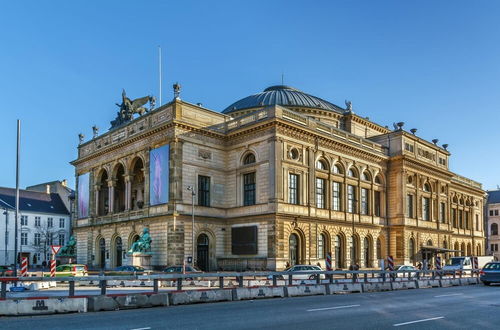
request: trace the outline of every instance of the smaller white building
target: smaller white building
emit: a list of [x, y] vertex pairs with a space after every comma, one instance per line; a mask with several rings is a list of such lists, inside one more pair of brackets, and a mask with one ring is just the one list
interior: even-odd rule
[[[71, 231], [71, 222], [70, 213], [62, 200], [60, 195], [56, 193], [20, 190], [18, 226], [18, 257], [28, 257], [29, 267], [42, 265], [51, 259], [51, 245], [65, 245], [69, 239]], [[10, 265], [15, 263], [14, 247], [15, 241], [15, 188], [0, 188], [0, 265]]]
[[487, 248], [488, 250], [488, 254], [495, 256], [497, 260], [500, 260], [500, 220], [500, 189], [498, 190], [488, 191], [488, 199], [486, 207], [487, 224], [488, 234], [488, 244]]

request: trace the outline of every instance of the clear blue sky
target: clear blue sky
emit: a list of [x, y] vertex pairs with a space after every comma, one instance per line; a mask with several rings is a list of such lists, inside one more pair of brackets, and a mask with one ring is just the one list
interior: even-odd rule
[[104, 132], [115, 115], [123, 87], [131, 98], [158, 93], [157, 46], [161, 45], [164, 55], [164, 102], [172, 99], [172, 83], [179, 81], [182, 85], [182, 99], [220, 111], [239, 98], [261, 91], [270, 85], [280, 83], [282, 71], [287, 84], [340, 105], [347, 99], [352, 100], [354, 111], [380, 124], [392, 126], [392, 122], [405, 121], [405, 129], [418, 128], [418, 135], [429, 140], [436, 138], [450, 145], [452, 170], [483, 183], [485, 189], [494, 189], [500, 182], [499, 122], [500, 94], [500, 2], [493, 1], [168, 1], [3, 1], [0, 5], [0, 123], [0, 186], [15, 186], [15, 157], [16, 119], [22, 119], [21, 187], [46, 181], [66, 178], [74, 185], [74, 168], [68, 163], [75, 158], [79, 132], [91, 137], [91, 127], [96, 123]]

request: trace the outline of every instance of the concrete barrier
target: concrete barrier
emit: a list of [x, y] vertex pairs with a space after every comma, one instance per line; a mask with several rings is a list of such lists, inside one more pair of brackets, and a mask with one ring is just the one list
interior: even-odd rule
[[24, 299], [0, 300], [0, 315], [27, 315], [50, 314], [62, 313], [79, 312], [87, 312], [87, 298], [45, 298], [41, 299]]
[[441, 285], [440, 280], [434, 279], [436, 280], [428, 279], [421, 280], [423, 279], [416, 281], [417, 285], [417, 288], [427, 288], [440, 287]]
[[237, 288], [233, 290], [233, 300], [257, 299], [264, 298], [285, 297], [285, 292], [284, 287], [255, 287], [253, 288]]
[[441, 279], [440, 282], [441, 285], [439, 286], [444, 287], [459, 286], [461, 285], [460, 280], [457, 278], [451, 278], [447, 279]]
[[460, 285], [474, 285], [479, 283], [479, 279], [476, 277], [472, 277], [474, 278], [461, 278], [459, 279], [460, 283]]
[[361, 283], [340, 283], [336, 284], [328, 284], [327, 286], [327, 290], [329, 294], [347, 293], [356, 292], [362, 292], [362, 288]]
[[286, 288], [286, 296], [290, 297], [297, 296], [321, 295], [325, 295], [327, 294], [326, 290], [326, 286], [321, 284], [319, 285], [301, 285], [284, 287]]
[[416, 282], [411, 280], [409, 281], [404, 281], [392, 282], [392, 290], [397, 290], [412, 289], [416, 289], [417, 287]]
[[114, 297], [105, 296], [101, 296], [89, 296], [88, 299], [88, 311], [92, 312], [103, 311], [107, 311], [118, 310], [119, 308], [119, 304], [112, 298]]
[[232, 289], [213, 289], [211, 290], [197, 290], [181, 291], [177, 291], [169, 293], [169, 301], [171, 305], [186, 304], [205, 302], [226, 301], [232, 301]]
[[392, 290], [392, 287], [391, 282], [376, 282], [374, 283], [363, 283], [362, 286], [362, 292], [373, 292], [388, 291]]

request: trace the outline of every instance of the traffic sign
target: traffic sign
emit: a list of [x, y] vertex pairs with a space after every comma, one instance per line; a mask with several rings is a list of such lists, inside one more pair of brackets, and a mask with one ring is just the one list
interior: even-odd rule
[[60, 245], [52, 245], [51, 248], [54, 255], [56, 255], [58, 253], [62, 246]]

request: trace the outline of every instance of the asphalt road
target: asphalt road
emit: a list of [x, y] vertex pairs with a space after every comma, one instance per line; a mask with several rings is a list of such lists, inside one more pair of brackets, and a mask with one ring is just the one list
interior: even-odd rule
[[376, 293], [348, 294], [276, 299], [190, 305], [106, 312], [28, 317], [0, 317], [0, 328], [5, 329], [178, 329], [346, 329], [384, 329], [395, 328], [418, 329], [468, 329], [477, 328], [496, 329], [500, 328], [500, 286], [486, 287], [482, 285], [458, 287], [380, 292]]

